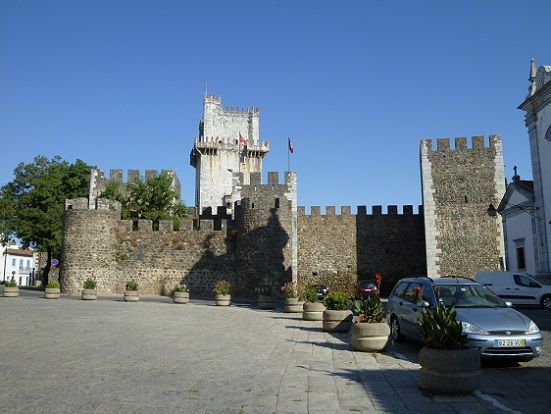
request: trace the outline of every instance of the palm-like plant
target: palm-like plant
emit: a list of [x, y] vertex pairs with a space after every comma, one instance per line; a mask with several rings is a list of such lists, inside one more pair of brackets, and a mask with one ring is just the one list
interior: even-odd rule
[[455, 350], [463, 348], [467, 341], [467, 336], [462, 331], [462, 325], [456, 319], [456, 312], [454, 306], [446, 308], [443, 304], [438, 304], [434, 310], [423, 309], [423, 316], [422, 320], [418, 321], [418, 328], [428, 347], [436, 349]]
[[353, 302], [352, 310], [353, 314], [358, 316], [360, 323], [380, 323], [383, 319], [385, 315], [384, 309], [378, 296], [373, 297], [369, 297], [355, 300]]

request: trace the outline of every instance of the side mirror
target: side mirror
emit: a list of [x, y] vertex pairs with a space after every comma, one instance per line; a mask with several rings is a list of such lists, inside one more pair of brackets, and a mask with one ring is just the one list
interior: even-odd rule
[[512, 307], [512, 303], [507, 301], [507, 302], [504, 303], [508, 306], [506, 307]]

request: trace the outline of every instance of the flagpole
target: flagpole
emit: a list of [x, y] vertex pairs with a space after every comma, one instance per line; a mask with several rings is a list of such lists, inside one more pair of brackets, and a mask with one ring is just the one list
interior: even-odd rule
[[291, 171], [290, 166], [290, 152], [288, 144], [287, 146], [288, 162], [288, 166], [287, 171], [289, 172]]

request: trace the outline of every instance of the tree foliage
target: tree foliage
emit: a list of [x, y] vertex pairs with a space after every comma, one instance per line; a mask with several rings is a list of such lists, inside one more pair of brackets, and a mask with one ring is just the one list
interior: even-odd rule
[[30, 246], [44, 252], [48, 252], [48, 262], [44, 272], [47, 279], [51, 257], [60, 257], [62, 238], [62, 219], [65, 200], [69, 198], [88, 196], [91, 167], [79, 159], [72, 165], [56, 156], [51, 159], [43, 156], [36, 156], [33, 163], [20, 163], [14, 170], [14, 180], [3, 186], [0, 190], [0, 232], [12, 235], [22, 240], [24, 247]]
[[121, 218], [134, 221], [142, 219], [152, 220], [154, 228], [158, 228], [159, 220], [175, 220], [178, 226], [179, 220], [184, 217], [186, 213], [186, 207], [178, 201], [177, 194], [172, 188], [172, 177], [166, 172], [154, 177], [149, 177], [145, 182], [136, 178], [127, 185], [126, 191], [122, 190], [120, 183], [112, 181], [108, 183], [106, 189], [100, 196], [121, 202], [122, 207]]

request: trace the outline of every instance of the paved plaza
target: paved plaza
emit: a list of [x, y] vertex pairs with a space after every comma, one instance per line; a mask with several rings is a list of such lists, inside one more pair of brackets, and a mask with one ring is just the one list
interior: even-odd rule
[[23, 291], [18, 299], [0, 298], [0, 413], [345, 413], [374, 412], [415, 413], [546, 412], [551, 402], [551, 373], [548, 365], [537, 363], [508, 368], [485, 367], [481, 389], [475, 395], [456, 397], [423, 395], [417, 386], [419, 365], [415, 363], [415, 345], [402, 349], [393, 346], [383, 354], [371, 354], [351, 351], [349, 334], [332, 335], [322, 331], [320, 322], [304, 322], [299, 315], [259, 310], [245, 303], [228, 307], [217, 307], [208, 301], [198, 301], [185, 305], [175, 305], [166, 297], [148, 297], [137, 303], [125, 303], [119, 298], [101, 298], [95, 301], [85, 301], [65, 296], [58, 300], [42, 299], [39, 292]]

